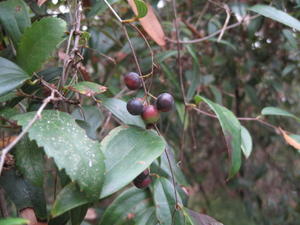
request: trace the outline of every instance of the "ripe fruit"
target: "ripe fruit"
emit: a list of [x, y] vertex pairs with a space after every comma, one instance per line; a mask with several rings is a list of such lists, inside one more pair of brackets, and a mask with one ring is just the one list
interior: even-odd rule
[[133, 99], [129, 101], [128, 100], [127, 106], [126, 106], [129, 113], [133, 115], [141, 115], [143, 111], [144, 105], [143, 107], [143, 102], [139, 99]]
[[127, 74], [124, 77], [124, 81], [126, 85], [129, 88], [127, 89], [134, 90], [138, 89], [142, 86], [142, 82], [140, 77], [137, 73], [133, 72], [131, 72]]
[[172, 95], [168, 93], [163, 93], [161, 94], [157, 97], [156, 104], [157, 109], [163, 112], [167, 112], [171, 110], [174, 104], [174, 99]]
[[145, 170], [135, 178], [133, 182], [134, 184], [137, 188], [142, 188], [140, 189], [148, 187], [149, 185], [152, 181], [151, 177], [149, 175], [149, 170], [147, 169]]
[[157, 122], [159, 120], [160, 116], [159, 112], [154, 105], [147, 105], [149, 106], [145, 106], [143, 111], [142, 116], [143, 120], [148, 124], [151, 124]]

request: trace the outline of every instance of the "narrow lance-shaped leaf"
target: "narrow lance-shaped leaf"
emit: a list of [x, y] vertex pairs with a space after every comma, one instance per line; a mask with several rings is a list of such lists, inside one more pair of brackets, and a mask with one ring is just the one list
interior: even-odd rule
[[12, 62], [4, 58], [0, 57], [0, 69], [1, 67], [0, 74], [0, 96], [5, 94], [8, 92], [13, 90], [18, 87], [22, 85], [24, 81], [28, 80], [30, 77], [27, 73], [22, 70], [19, 66]]
[[[64, 169], [71, 179], [79, 184], [80, 189], [85, 191], [88, 197], [95, 199], [99, 197], [104, 175], [104, 158], [100, 148], [100, 144], [99, 143], [88, 138], [83, 129], [78, 126], [72, 116], [63, 112], [52, 110], [45, 110], [42, 115], [42, 118], [35, 123], [29, 130], [29, 138], [36, 141], [38, 145], [44, 148], [45, 152], [49, 157], [53, 157], [55, 162], [59, 169]], [[34, 116], [36, 112], [29, 112], [29, 113], [17, 115], [15, 118], [21, 126], [25, 127]]]
[[230, 159], [230, 165], [229, 178], [231, 178], [239, 171], [241, 164], [241, 126], [239, 122], [235, 116], [231, 111], [226, 108], [207, 99], [201, 96], [199, 96], [215, 113], [221, 125], [225, 139], [228, 148]]
[[275, 107], [265, 107], [261, 112], [262, 115], [268, 115], [279, 116], [283, 116], [293, 118], [300, 122], [300, 118], [289, 112], [285, 110]]
[[242, 143], [241, 148], [245, 157], [248, 158], [250, 155], [252, 151], [253, 144], [252, 142], [252, 138], [248, 130], [243, 126], [241, 126], [241, 137]]
[[257, 4], [249, 8], [248, 9], [259, 14], [272, 19], [286, 25], [299, 31], [300, 31], [300, 21], [286, 13], [271, 6], [261, 4]]
[[39, 21], [33, 23], [31, 27], [26, 30], [21, 38], [20, 42], [17, 49], [17, 62], [27, 73], [31, 75], [35, 72], [40, 69], [42, 65], [49, 57], [56, 47], [63, 39], [64, 32], [66, 31], [66, 22], [62, 19], [51, 17], [47, 17], [49, 18], [44, 18]]

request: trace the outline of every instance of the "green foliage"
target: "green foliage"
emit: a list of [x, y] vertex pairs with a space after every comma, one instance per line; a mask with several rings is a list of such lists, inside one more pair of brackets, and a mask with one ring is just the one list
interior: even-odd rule
[[22, 69], [12, 62], [4, 58], [0, 57], [0, 65], [1, 69], [0, 74], [0, 96], [9, 92], [22, 85], [24, 81], [28, 80], [30, 78], [28, 74], [22, 70]]
[[[162, 154], [166, 146], [165, 141], [153, 131], [145, 130], [140, 128], [132, 127], [127, 128], [121, 127], [117, 127], [110, 132], [101, 142], [101, 148], [105, 157], [105, 163], [106, 169], [105, 178], [100, 198], [105, 197], [119, 190], [129, 183], [138, 175], [148, 167], [149, 167], [152, 162]], [[126, 173], [123, 172], [126, 167]]]
[[0, 219], [0, 225], [23, 225], [28, 223], [29, 221], [25, 219], [21, 218], [7, 218], [3, 219]]
[[291, 16], [287, 13], [277, 9], [271, 6], [259, 4], [249, 8], [249, 10], [270, 18], [281, 23], [286, 25], [299, 31], [300, 31], [300, 21], [295, 18]]
[[128, 214], [132, 214], [134, 215], [140, 211], [144, 209], [148, 209], [148, 207], [152, 205], [151, 198], [150, 194], [148, 190], [142, 190], [134, 188], [132, 188], [127, 190], [116, 198], [112, 204], [108, 207], [104, 213], [99, 225], [112, 224], [118, 224], [120, 225], [125, 224], [126, 220], [131, 220], [127, 218]]
[[17, 45], [20, 39], [26, 28], [30, 27], [31, 23], [29, 15], [28, 8], [24, 2], [23, 0], [8, 0], [0, 3], [0, 22], [14, 43], [14, 46], [17, 47]]
[[232, 112], [224, 107], [213, 102], [203, 97], [200, 98], [215, 112], [215, 113], [222, 127], [223, 132], [229, 153], [231, 164], [230, 162], [229, 178], [231, 178], [239, 171], [241, 164], [241, 148], [242, 144], [241, 137], [241, 126], [239, 122]]
[[39, 70], [44, 62], [49, 58], [50, 54], [54, 51], [57, 46], [63, 39], [64, 32], [66, 31], [66, 23], [61, 19], [49, 17], [48, 18], [44, 18], [32, 24], [32, 26], [25, 31], [20, 40], [17, 50], [17, 62], [27, 73], [31, 75]]
[[298, 121], [300, 122], [300, 118], [285, 110], [279, 108], [273, 107], [265, 107], [261, 112], [262, 115], [266, 115], [281, 116], [293, 118]]
[[137, 17], [140, 18], [141, 18], [147, 15], [148, 9], [146, 3], [142, 0], [134, 0], [134, 1], [136, 5], [138, 14]]
[[83, 192], [80, 192], [76, 184], [74, 183], [70, 183], [63, 188], [58, 195], [51, 211], [51, 215], [54, 217], [61, 215], [66, 212], [77, 207], [85, 204], [89, 202], [88, 198], [86, 196]]
[[24, 139], [19, 142], [15, 149], [16, 165], [18, 169], [22, 174], [24, 176], [33, 184], [42, 188], [43, 187], [44, 173], [44, 154], [42, 149], [38, 147], [34, 141], [30, 141], [27, 135]]
[[[29, 131], [29, 137], [37, 142], [38, 146], [43, 147], [48, 157], [53, 157], [55, 162], [59, 169], [64, 169], [71, 179], [79, 184], [81, 190], [85, 191], [88, 196], [94, 199], [98, 198], [101, 190], [104, 176], [104, 160], [99, 143], [91, 140], [87, 137], [84, 131], [78, 126], [73, 118], [69, 114], [53, 110], [47, 110], [43, 112], [42, 119], [36, 122]], [[15, 117], [19, 124], [25, 127], [35, 114], [37, 112], [29, 112], [31, 113], [22, 114]]]
[[42, 220], [47, 219], [46, 202], [44, 195], [44, 192], [42, 188], [34, 186], [24, 178], [18, 175], [16, 170], [12, 169], [11, 170], [5, 171], [0, 178], [0, 186], [4, 189], [7, 194], [7, 196], [15, 205], [18, 210], [21, 210], [27, 208], [33, 208], [37, 217]]

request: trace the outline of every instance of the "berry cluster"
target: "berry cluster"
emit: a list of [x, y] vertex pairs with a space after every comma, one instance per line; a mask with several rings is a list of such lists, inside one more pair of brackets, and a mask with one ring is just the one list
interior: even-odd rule
[[[158, 96], [154, 105], [144, 105], [143, 99], [139, 98], [135, 98], [131, 100], [127, 103], [127, 109], [130, 114], [135, 115], [141, 115], [146, 124], [151, 124], [155, 123], [159, 120], [160, 116], [160, 112], [167, 112], [171, 110], [174, 104], [174, 100], [172, 95], [168, 93], [163, 93]], [[126, 74], [124, 78], [124, 81], [127, 87], [131, 90], [135, 90], [139, 89], [142, 85], [142, 81], [140, 77], [137, 73], [131, 72], [127, 74]]]
[[[160, 112], [167, 112], [171, 110], [174, 104], [174, 99], [172, 95], [168, 93], [161, 93], [157, 98], [154, 104], [147, 105], [142, 98], [135, 98], [128, 101], [127, 105], [127, 109], [130, 114], [135, 115], [141, 115], [146, 124], [150, 126], [158, 121], [160, 117]], [[124, 81], [129, 90], [136, 90], [142, 87], [142, 78], [138, 74], [134, 72], [130, 72], [124, 76]], [[146, 169], [134, 179], [133, 184], [138, 188], [147, 188], [152, 181], [149, 175], [149, 169]]]

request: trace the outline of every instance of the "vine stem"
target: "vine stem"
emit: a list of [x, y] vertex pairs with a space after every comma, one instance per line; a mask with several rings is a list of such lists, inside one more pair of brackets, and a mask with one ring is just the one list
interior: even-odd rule
[[[126, 26], [123, 24], [122, 23], [122, 28], [125, 34], [127, 40], [131, 49], [134, 59], [136, 65], [138, 70], [139, 76], [142, 76], [142, 72], [136, 55], [135, 51], [129, 36], [128, 33]], [[145, 95], [148, 95], [149, 94], [144, 80], [143, 78], [141, 79], [143, 88], [145, 92]], [[148, 98], [146, 98], [146, 101], [149, 105], [149, 101]]]
[[32, 126], [37, 120], [41, 119], [43, 111], [50, 101], [56, 100], [59, 99], [55, 97], [55, 95], [56, 91], [52, 90], [51, 95], [45, 99], [44, 98], [43, 103], [38, 110], [33, 118], [16, 138], [7, 146], [1, 151], [0, 168], [0, 176], [3, 169], [4, 164], [6, 156], [12, 149], [25, 135]]

